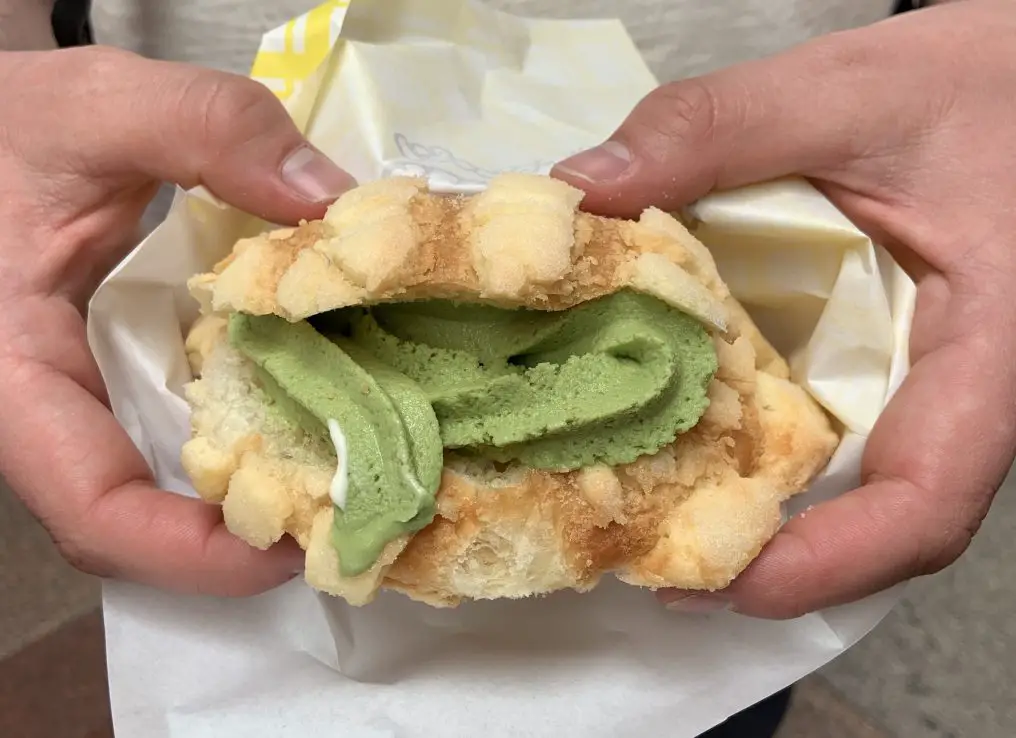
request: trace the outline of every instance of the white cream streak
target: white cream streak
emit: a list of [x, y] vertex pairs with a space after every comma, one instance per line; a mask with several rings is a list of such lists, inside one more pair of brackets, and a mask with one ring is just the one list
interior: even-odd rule
[[348, 488], [348, 456], [346, 438], [337, 420], [329, 419], [327, 424], [331, 440], [335, 448], [337, 457], [337, 468], [330, 487], [330, 496], [333, 504], [341, 510], [345, 510]]

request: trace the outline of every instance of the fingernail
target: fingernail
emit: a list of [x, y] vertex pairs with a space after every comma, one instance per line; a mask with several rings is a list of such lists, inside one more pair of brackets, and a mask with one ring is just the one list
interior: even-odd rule
[[334, 200], [342, 194], [356, 185], [355, 180], [327, 157], [311, 145], [306, 144], [296, 149], [286, 158], [281, 167], [280, 176], [284, 183], [300, 197], [314, 203], [329, 202]]
[[614, 179], [627, 170], [632, 160], [631, 151], [623, 144], [616, 141], [608, 141], [598, 146], [579, 153], [565, 160], [556, 166], [559, 171], [590, 182], [595, 182]]
[[693, 594], [682, 596], [666, 603], [665, 607], [669, 610], [677, 612], [703, 614], [724, 611], [731, 607], [731, 601], [722, 595], [711, 593]]

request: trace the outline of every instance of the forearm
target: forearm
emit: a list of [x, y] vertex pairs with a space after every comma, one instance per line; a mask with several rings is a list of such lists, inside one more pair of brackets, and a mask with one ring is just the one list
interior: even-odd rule
[[0, 51], [31, 50], [51, 49], [57, 47], [53, 34], [51, 20], [54, 0], [0, 0]]

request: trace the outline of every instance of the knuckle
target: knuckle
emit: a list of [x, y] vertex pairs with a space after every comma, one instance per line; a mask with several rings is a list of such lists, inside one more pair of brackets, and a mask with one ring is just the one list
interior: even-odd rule
[[872, 43], [868, 34], [856, 32], [854, 29], [832, 33], [809, 43], [806, 47], [811, 53], [810, 62], [815, 70], [826, 74], [861, 71], [880, 65], [879, 55], [884, 54], [885, 48], [876, 43]]
[[70, 48], [64, 52], [65, 56], [58, 59], [54, 58], [54, 63], [59, 63], [71, 69], [78, 70], [84, 77], [90, 89], [97, 88], [109, 84], [110, 80], [120, 79], [124, 66], [139, 58], [131, 52], [113, 47], [102, 46]]
[[84, 542], [81, 535], [65, 535], [51, 534], [52, 539], [58, 551], [63, 559], [74, 568], [83, 573], [103, 578], [107, 578], [113, 575], [112, 568], [106, 563], [88, 546]]
[[986, 486], [972, 492], [954, 514], [929, 533], [927, 543], [919, 547], [916, 564], [914, 568], [918, 575], [927, 575], [940, 572], [953, 564], [965, 553], [981, 526], [996, 492], [996, 487]]
[[88, 532], [87, 516], [78, 515], [71, 517], [65, 512], [55, 511], [41, 504], [30, 495], [17, 492], [28, 510], [40, 524], [61, 557], [74, 568], [84, 573], [103, 577], [110, 576], [110, 568], [95, 549], [94, 542]]
[[672, 147], [676, 144], [703, 143], [711, 141], [716, 135], [719, 117], [719, 104], [715, 93], [705, 81], [700, 79], [690, 79], [659, 87], [647, 96], [637, 107], [632, 119], [630, 132], [644, 143], [650, 144], [655, 141], [664, 146]]
[[200, 110], [200, 136], [205, 143], [214, 149], [229, 140], [231, 146], [238, 146], [260, 135], [265, 129], [265, 121], [278, 114], [281, 109], [278, 101], [266, 87], [256, 81], [236, 75], [217, 73], [207, 73], [200, 78], [186, 91], [184, 103], [188, 110]]
[[933, 545], [923, 549], [915, 569], [918, 576], [928, 575], [937, 573], [954, 564], [969, 546], [976, 530], [962, 527], [955, 527], [939, 533]]

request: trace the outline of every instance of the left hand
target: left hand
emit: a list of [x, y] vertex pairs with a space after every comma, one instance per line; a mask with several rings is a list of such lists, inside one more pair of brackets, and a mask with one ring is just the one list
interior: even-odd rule
[[789, 521], [748, 569], [726, 591], [710, 594], [660, 592], [662, 600], [689, 610], [729, 607], [749, 615], [781, 619], [856, 600], [908, 579], [945, 568], [967, 548], [1016, 455], [1016, 145], [1016, 5], [1010, 0], [967, 0], [909, 13], [867, 28], [828, 36], [778, 56], [659, 88], [642, 101], [606, 144], [561, 163], [553, 174], [587, 191], [585, 207], [606, 215], [633, 216], [649, 205], [675, 209], [708, 193], [793, 174], [806, 176], [863, 230], [887, 247], [918, 283], [918, 297], [911, 342], [912, 371], [879, 420], [868, 441], [862, 465], [863, 486]]
[[251, 548], [227, 531], [220, 507], [159, 489], [142, 455], [112, 415], [104, 381], [87, 344], [84, 313], [96, 286], [133, 245], [141, 215], [162, 181], [205, 186], [228, 203], [278, 224], [322, 217], [328, 204], [355, 182], [305, 140], [277, 98], [263, 85], [242, 77], [186, 65], [152, 61], [116, 49], [86, 48], [30, 53], [0, 52], [0, 406], [0, 473], [48, 531], [65, 558], [82, 570], [181, 592], [236, 596], [258, 594], [296, 576], [305, 558], [296, 542], [286, 539], [265, 552]]

